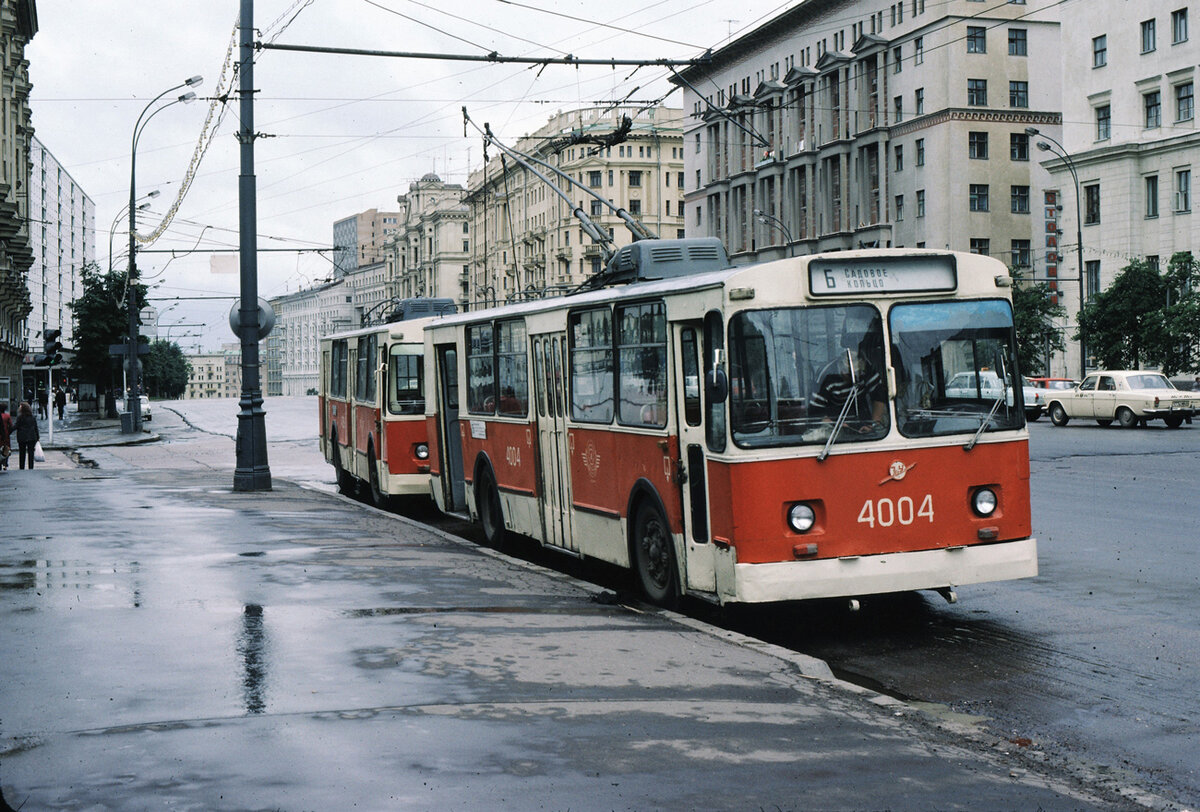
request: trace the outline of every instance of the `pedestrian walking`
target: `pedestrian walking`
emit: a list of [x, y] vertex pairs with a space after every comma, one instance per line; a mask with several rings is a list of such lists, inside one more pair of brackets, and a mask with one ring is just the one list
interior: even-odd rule
[[56, 386], [55, 390], [54, 405], [58, 413], [58, 417], [60, 421], [64, 419], [65, 407], [67, 400], [65, 389]]
[[8, 410], [8, 402], [0, 402], [0, 471], [6, 471], [8, 467], [8, 460], [11, 454], [11, 446], [13, 427], [13, 422]]
[[26, 469], [26, 458], [28, 458], [28, 466], [31, 471], [34, 467], [34, 449], [40, 439], [40, 432], [30, 404], [27, 402], [23, 402], [19, 405], [17, 418], [14, 426], [19, 446], [19, 469]]
[[49, 396], [47, 390], [43, 388], [38, 391], [37, 397], [38, 417], [41, 419], [45, 419], [48, 415], [48, 410]]

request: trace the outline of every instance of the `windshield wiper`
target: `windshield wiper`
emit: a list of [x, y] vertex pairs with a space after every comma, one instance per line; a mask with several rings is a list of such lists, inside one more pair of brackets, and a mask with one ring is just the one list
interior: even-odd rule
[[1002, 386], [1000, 393], [994, 401], [988, 414], [981, 422], [980, 426], [973, 437], [964, 447], [964, 451], [971, 451], [976, 444], [987, 427], [992, 421], [1002, 402], [1007, 401], [1008, 391], [1007, 375], [1003, 357], [998, 355], [996, 359]]

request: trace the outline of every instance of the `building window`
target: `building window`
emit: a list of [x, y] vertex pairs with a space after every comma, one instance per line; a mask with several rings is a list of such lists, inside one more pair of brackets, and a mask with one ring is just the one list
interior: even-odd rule
[[988, 184], [970, 184], [969, 191], [969, 210], [973, 212], [985, 212], [989, 211], [989, 188]]
[[1190, 182], [1191, 174], [1190, 169], [1181, 169], [1175, 171], [1175, 211], [1180, 212], [1191, 212], [1190, 193]]
[[1030, 194], [1028, 185], [1013, 185], [1011, 188], [1011, 213], [1026, 214], [1030, 213]]
[[629, 213], [636, 216], [642, 214], [642, 201], [639, 199], [629, 199]]
[[597, 188], [601, 186], [603, 181], [603, 176], [602, 171], [595, 170], [593, 171], [589, 171], [588, 175], [589, 181], [589, 186], [592, 188]]
[[1187, 41], [1188, 37], [1187, 22], [1187, 9], [1183, 8], [1172, 12], [1172, 44], [1178, 44]]
[[694, 137], [694, 152], [698, 154], [701, 152], [701, 133], [696, 133]]
[[896, 96], [894, 99], [894, 111], [895, 121], [899, 122], [903, 120], [903, 101], [901, 96]]
[[915, 101], [914, 112], [915, 115], [924, 115], [924, 88], [917, 88], [914, 92]]
[[1023, 239], [1014, 239], [1011, 243], [1011, 262], [1014, 267], [1019, 268], [1027, 268], [1031, 267], [1031, 241]]
[[1084, 186], [1085, 209], [1084, 216], [1084, 224], [1087, 225], [1099, 224], [1101, 220], [1100, 209], [1100, 184], [1090, 184]]
[[925, 190], [916, 190], [916, 218], [922, 218], [925, 216]]
[[915, 141], [915, 150], [916, 154], [915, 159], [916, 166], [924, 166], [925, 162], [925, 148], [924, 139], [922, 138]]
[[1029, 161], [1029, 136], [1024, 133], [1010, 133], [1010, 161]]
[[902, 70], [902, 48], [898, 46], [893, 49], [893, 67], [894, 73], [900, 73]]
[[1109, 105], [1103, 105], [1095, 109], [1096, 131], [1096, 140], [1100, 141], [1109, 139], [1111, 134], [1111, 109]]
[[987, 79], [972, 79], [968, 78], [967, 103], [972, 106], [986, 106], [987, 102]]
[[1158, 217], [1159, 213], [1158, 190], [1158, 175], [1151, 175], [1144, 178], [1145, 200], [1145, 217], [1152, 218]]
[[969, 149], [969, 158], [973, 159], [986, 160], [988, 157], [988, 134], [985, 132], [972, 131], [968, 133]]
[[1176, 121], [1181, 121], [1192, 120], [1194, 113], [1194, 86], [1192, 81], [1175, 86], [1176, 112]]
[[914, 41], [914, 64], [923, 64], [923, 37], [917, 37]]
[[629, 187], [641, 187], [642, 183], [642, 172], [638, 170], [633, 170], [629, 172]]
[[1158, 128], [1161, 124], [1161, 95], [1160, 91], [1154, 91], [1144, 94], [1145, 128]]
[[985, 255], [990, 255], [990, 240], [987, 238], [970, 238], [969, 244], [971, 253]]
[[1023, 28], [1010, 28], [1008, 31], [1008, 54], [1015, 56], [1027, 56], [1027, 30]]
[[607, 172], [607, 185], [611, 187], [614, 183], [614, 170], [610, 169]]
[[1106, 35], [1100, 35], [1092, 39], [1093, 55], [1092, 67], [1097, 68], [1105, 66], [1107, 62], [1107, 52]]
[[986, 53], [986, 28], [982, 26], [968, 26], [966, 40], [968, 53]]
[[1153, 52], [1156, 48], [1156, 21], [1153, 19], [1141, 22], [1141, 52], [1146, 53]]
[[894, 148], [894, 153], [895, 171], [899, 172], [903, 170], [903, 145], [898, 144]]
[[1010, 107], [1015, 108], [1027, 108], [1029, 105], [1028, 90], [1028, 81], [1010, 81], [1009, 102]]
[[1100, 291], [1100, 260], [1091, 260], [1085, 262], [1086, 292], [1086, 297], [1090, 299], [1098, 295]]
[[590, 203], [590, 212], [591, 216], [601, 216], [603, 213], [603, 205], [602, 201], [593, 199]]
[[895, 195], [895, 221], [903, 221], [904, 203], [904, 195]]

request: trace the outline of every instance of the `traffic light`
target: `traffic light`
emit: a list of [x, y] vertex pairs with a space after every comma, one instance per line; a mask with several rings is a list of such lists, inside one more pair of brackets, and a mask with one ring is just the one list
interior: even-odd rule
[[62, 344], [60, 340], [61, 333], [61, 329], [44, 330], [44, 343], [43, 354], [35, 358], [35, 365], [40, 366], [53, 366], [62, 362]]

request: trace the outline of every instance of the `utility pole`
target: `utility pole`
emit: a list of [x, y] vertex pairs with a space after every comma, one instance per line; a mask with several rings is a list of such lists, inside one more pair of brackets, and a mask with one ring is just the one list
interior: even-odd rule
[[241, 346], [242, 383], [236, 440], [236, 465], [234, 475], [234, 490], [240, 492], [271, 490], [271, 477], [268, 462], [259, 362], [259, 310], [257, 284], [256, 178], [254, 173], [253, 70], [254, 37], [253, 18], [253, 0], [241, 0], [239, 25], [240, 129], [239, 219], [240, 279], [239, 335]]

